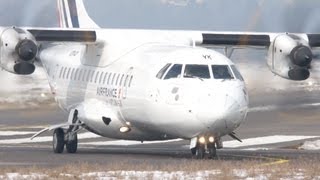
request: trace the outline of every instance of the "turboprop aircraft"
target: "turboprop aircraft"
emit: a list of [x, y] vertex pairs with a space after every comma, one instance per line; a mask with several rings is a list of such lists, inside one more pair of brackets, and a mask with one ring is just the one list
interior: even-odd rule
[[[160, 30], [101, 29], [87, 14], [82, 0], [58, 0], [60, 28], [12, 27], [0, 27], [0, 65], [5, 70], [18, 75], [25, 75], [32, 74], [35, 70], [34, 61], [41, 62], [46, 72], [49, 84], [58, 104], [69, 116], [65, 123], [49, 127], [35, 134], [34, 138], [47, 131], [53, 131], [53, 152], [62, 154], [65, 146], [68, 153], [76, 153], [78, 142], [77, 133], [83, 129], [105, 137], [120, 139], [144, 141], [165, 140], [179, 138], [190, 140], [190, 150], [199, 159], [216, 156], [216, 150], [223, 147], [221, 137], [228, 135], [235, 139], [241, 141], [234, 132], [240, 125], [246, 117], [248, 109], [248, 95], [243, 78], [233, 62], [229, 58], [235, 48], [263, 48], [268, 52], [267, 63], [272, 72], [284, 78], [295, 80], [306, 80], [310, 74], [309, 69], [313, 56], [313, 48], [320, 46], [320, 34], [269, 33], [237, 32], [168, 31]], [[226, 52], [222, 54], [210, 48], [223, 48]]]

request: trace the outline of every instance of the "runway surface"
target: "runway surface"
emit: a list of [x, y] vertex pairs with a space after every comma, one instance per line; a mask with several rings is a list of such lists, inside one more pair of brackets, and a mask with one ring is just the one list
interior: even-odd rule
[[[77, 154], [63, 154], [59, 155], [52, 153], [52, 132], [44, 134], [31, 142], [30, 137], [36, 132], [49, 125], [64, 122], [67, 115], [56, 107], [34, 109], [10, 110], [1, 110], [0, 125], [0, 166], [28, 166], [32, 165], [45, 166], [56, 166], [73, 163], [86, 163], [109, 164], [115, 163], [121, 161], [132, 163], [138, 163], [151, 162], [156, 164], [175, 163], [180, 160], [184, 160], [193, 159], [188, 148], [189, 142], [181, 139], [162, 142], [144, 142], [126, 141], [104, 138], [85, 131], [79, 133], [79, 149]], [[251, 96], [251, 108], [247, 119], [236, 132], [243, 139], [243, 143], [238, 142], [233, 140], [228, 137], [224, 137], [224, 149], [218, 151], [218, 156], [216, 160], [236, 161], [241, 160], [263, 160], [268, 157], [279, 159], [296, 159], [301, 158], [316, 159], [320, 159], [320, 151], [302, 150], [298, 148], [306, 141], [308, 141], [320, 139], [320, 119], [319, 104], [320, 100], [319, 91], [298, 91], [287, 93], [276, 93], [265, 96]]]

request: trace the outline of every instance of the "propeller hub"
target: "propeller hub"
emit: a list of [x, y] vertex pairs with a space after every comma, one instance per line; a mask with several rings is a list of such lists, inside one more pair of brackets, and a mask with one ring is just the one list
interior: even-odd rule
[[24, 61], [29, 61], [35, 58], [37, 54], [38, 50], [38, 48], [34, 41], [28, 39], [24, 39], [18, 43], [16, 47], [16, 51], [20, 59]]
[[313, 54], [309, 46], [300, 45], [296, 47], [291, 51], [290, 56], [292, 63], [296, 65], [301, 67], [305, 67], [309, 65], [310, 65], [311, 62], [313, 58]]

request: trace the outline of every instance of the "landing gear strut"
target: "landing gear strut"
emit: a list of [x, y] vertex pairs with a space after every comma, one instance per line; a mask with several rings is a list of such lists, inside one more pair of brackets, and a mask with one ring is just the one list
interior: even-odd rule
[[68, 153], [75, 153], [77, 152], [78, 142], [77, 133], [68, 132], [66, 135], [66, 148]]
[[63, 153], [64, 149], [64, 146], [66, 146], [67, 152], [70, 153], [75, 153], [77, 152], [78, 142], [77, 132], [79, 131], [81, 122], [80, 121], [78, 118], [78, 112], [76, 109], [73, 114], [73, 116], [71, 124], [66, 132], [61, 128], [58, 128], [54, 130], [53, 137], [53, 149], [55, 153]]

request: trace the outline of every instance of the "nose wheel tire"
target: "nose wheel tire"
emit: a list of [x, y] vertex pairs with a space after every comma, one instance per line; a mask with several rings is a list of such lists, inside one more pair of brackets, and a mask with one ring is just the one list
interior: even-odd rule
[[72, 134], [70, 131], [67, 135], [68, 136], [66, 144], [66, 148], [68, 153], [75, 153], [77, 152], [78, 142], [77, 134], [76, 133]]
[[57, 128], [59, 129], [55, 129], [53, 135], [53, 149], [54, 153], [58, 153], [59, 154], [63, 152], [64, 150], [64, 144], [65, 146], [64, 137], [65, 134], [62, 128]]
[[205, 147], [201, 145], [197, 147], [196, 148], [195, 155], [197, 159], [203, 159], [205, 155]]
[[215, 144], [208, 144], [208, 155], [209, 159], [211, 159], [215, 158], [217, 154], [216, 153], [216, 149]]

